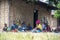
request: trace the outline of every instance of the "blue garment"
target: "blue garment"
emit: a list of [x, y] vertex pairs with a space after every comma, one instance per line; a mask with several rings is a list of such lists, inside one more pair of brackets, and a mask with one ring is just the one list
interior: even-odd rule
[[45, 29], [46, 31], [46, 27], [47, 28], [45, 24], [42, 25], [44, 31]]
[[39, 33], [37, 32], [42, 32], [42, 30], [38, 29], [33, 29], [32, 32]]
[[18, 25], [14, 24], [11, 26], [11, 30], [13, 30], [18, 29]]
[[43, 32], [41, 30], [37, 30], [37, 32]]
[[28, 30], [31, 30], [34, 29], [30, 26], [29, 25]]
[[22, 31], [22, 28], [18, 28], [19, 31]]
[[27, 28], [28, 27], [24, 24], [19, 28], [18, 29], [19, 31], [24, 32]]
[[22, 26], [23, 31], [24, 30], [28, 28], [27, 27], [24, 23]]
[[31, 31], [36, 33], [36, 29], [34, 29]]

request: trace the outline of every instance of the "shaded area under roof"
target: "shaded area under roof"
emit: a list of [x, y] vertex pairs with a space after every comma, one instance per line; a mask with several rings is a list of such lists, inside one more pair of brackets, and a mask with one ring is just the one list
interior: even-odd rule
[[40, 1], [36, 2], [36, 4], [40, 5], [42, 7], [52, 10], [60, 10], [60, 8], [54, 7], [55, 6], [50, 6], [50, 5]]
[[[36, 4], [42, 7], [46, 8], [50, 10], [60, 10], [60, 8], [55, 7], [48, 4], [40, 1], [36, 1]], [[25, 1], [27, 0], [23, 0]], [[30, 0], [29, 2], [31, 2]], [[33, 3], [33, 2], [32, 1], [32, 3]]]

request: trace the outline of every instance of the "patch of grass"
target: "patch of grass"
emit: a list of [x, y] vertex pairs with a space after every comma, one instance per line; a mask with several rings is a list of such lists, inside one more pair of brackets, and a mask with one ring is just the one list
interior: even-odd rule
[[55, 33], [37, 33], [25, 32], [20, 32], [16, 33], [12, 32], [2, 32], [4, 33], [0, 33], [0, 40], [60, 40], [60, 35], [59, 35]]

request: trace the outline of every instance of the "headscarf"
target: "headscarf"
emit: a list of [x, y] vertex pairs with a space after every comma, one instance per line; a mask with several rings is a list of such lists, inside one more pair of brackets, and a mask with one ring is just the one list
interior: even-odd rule
[[36, 23], [37, 24], [36, 27], [40, 29], [41, 31], [42, 29], [42, 25], [40, 24], [40, 20], [37, 20]]
[[36, 20], [36, 24], [40, 24], [40, 20]]

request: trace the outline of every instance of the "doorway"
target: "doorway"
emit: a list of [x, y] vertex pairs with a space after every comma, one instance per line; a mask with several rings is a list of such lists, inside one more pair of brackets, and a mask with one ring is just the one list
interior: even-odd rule
[[36, 21], [38, 18], [38, 10], [35, 9], [34, 12], [34, 29], [36, 26]]

